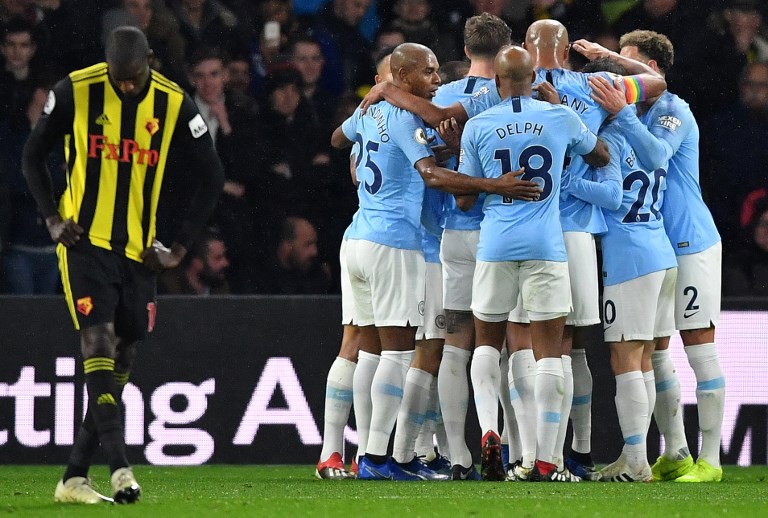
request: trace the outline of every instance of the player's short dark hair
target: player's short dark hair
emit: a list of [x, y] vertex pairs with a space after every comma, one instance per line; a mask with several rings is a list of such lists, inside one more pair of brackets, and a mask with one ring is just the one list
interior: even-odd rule
[[21, 18], [13, 18], [3, 25], [2, 32], [3, 41], [5, 41], [5, 37], [12, 34], [24, 33], [26, 32], [30, 34], [32, 42], [37, 44], [37, 30], [33, 24]]
[[621, 36], [619, 43], [620, 48], [631, 46], [637, 47], [639, 51], [650, 59], [656, 61], [658, 68], [665, 72], [669, 70], [674, 63], [674, 48], [668, 37], [662, 34], [648, 30], [635, 30]]
[[450, 61], [441, 65], [438, 71], [442, 84], [445, 84], [464, 78], [468, 73], [470, 66], [469, 62], [463, 60], [461, 61]]
[[487, 13], [483, 13], [479, 15], [470, 17], [465, 23], [464, 32], [464, 43], [470, 55], [488, 58], [491, 59], [495, 57], [499, 50], [503, 47], [511, 44], [511, 30], [505, 22], [500, 18], [494, 15]]
[[322, 47], [320, 43], [317, 39], [312, 36], [308, 34], [300, 34], [289, 41], [288, 47], [292, 56], [296, 50], [296, 46], [299, 44], [309, 44], [317, 46], [322, 52]]
[[607, 72], [619, 75], [626, 75], [626, 68], [618, 62], [608, 57], [602, 57], [604, 58], [599, 58], [586, 64], [581, 70], [581, 72], [589, 73], [600, 72]]
[[147, 38], [141, 30], [133, 26], [125, 25], [116, 28], [110, 32], [107, 39], [105, 52], [107, 60], [114, 65], [118, 66], [125, 65], [137, 62], [138, 60], [147, 59], [150, 49]]
[[376, 55], [374, 59], [376, 69], [384, 59], [388, 56], [392, 54], [397, 47], [395, 46], [388, 46], [379, 50]]
[[222, 62], [222, 64], [226, 64], [227, 61], [223, 53], [217, 48], [205, 46], [199, 46], [191, 52], [187, 60], [187, 66], [191, 70], [203, 61], [214, 60], [218, 60]]

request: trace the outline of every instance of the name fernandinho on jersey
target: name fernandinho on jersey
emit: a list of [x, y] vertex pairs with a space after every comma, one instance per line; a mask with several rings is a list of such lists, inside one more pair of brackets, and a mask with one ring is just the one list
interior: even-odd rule
[[390, 140], [390, 136], [388, 135], [387, 130], [386, 123], [384, 119], [384, 115], [378, 107], [372, 106], [367, 112], [375, 121], [377, 130], [380, 136], [381, 143], [385, 143]]
[[544, 129], [544, 125], [527, 122], [522, 124], [517, 122], [513, 124], [508, 124], [504, 127], [495, 128], [495, 131], [499, 139], [502, 140], [507, 136], [512, 136], [522, 134], [532, 134], [537, 136], [541, 136]]

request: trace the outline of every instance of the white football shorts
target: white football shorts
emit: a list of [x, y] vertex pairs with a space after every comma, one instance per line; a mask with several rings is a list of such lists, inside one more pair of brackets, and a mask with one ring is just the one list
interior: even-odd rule
[[395, 327], [418, 326], [423, 325], [423, 318], [419, 311], [419, 306], [423, 303], [425, 276], [425, 262], [421, 250], [407, 250], [395, 248], [363, 240], [349, 239], [346, 248], [347, 265], [355, 306], [355, 317], [359, 326]]
[[341, 244], [339, 253], [340, 269], [341, 300], [342, 306], [342, 325], [356, 325], [355, 312], [355, 304], [347, 266], [346, 251], [347, 240], [343, 240]]
[[568, 266], [570, 278], [573, 310], [567, 317], [566, 325], [587, 326], [600, 323], [600, 313], [597, 258], [595, 240], [592, 234], [584, 232], [564, 232], [563, 236], [568, 257]]
[[446, 321], [445, 315], [442, 306], [442, 268], [439, 263], [426, 263], [425, 292], [424, 301], [421, 306], [424, 323], [417, 329], [416, 340], [445, 339]]
[[719, 322], [721, 303], [721, 286], [722, 244], [719, 242], [710, 248], [695, 254], [677, 256], [678, 266], [678, 273], [675, 294], [675, 321], [676, 329], [681, 330], [706, 329], [712, 325], [716, 326]]
[[537, 320], [531, 313], [543, 313], [554, 319], [553, 314], [567, 315], [571, 310], [571, 294], [567, 262], [558, 262], [534, 260], [495, 262], [487, 262], [478, 260], [474, 276], [472, 307], [473, 312], [479, 319], [490, 322], [506, 321], [509, 317], [509, 313], [514, 309], [520, 295], [523, 308], [529, 312], [529, 318]]
[[479, 239], [479, 230], [450, 230], [446, 229], [443, 233], [440, 254], [442, 266], [443, 298], [443, 308], [458, 311], [471, 311], [473, 278], [475, 270], [477, 247]]
[[673, 314], [675, 283], [677, 275], [677, 267], [651, 273], [622, 283], [604, 287], [603, 300], [603, 318], [604, 338], [606, 342], [614, 342], [640, 340], [653, 340], [654, 338], [671, 336], [674, 332], [674, 319]]

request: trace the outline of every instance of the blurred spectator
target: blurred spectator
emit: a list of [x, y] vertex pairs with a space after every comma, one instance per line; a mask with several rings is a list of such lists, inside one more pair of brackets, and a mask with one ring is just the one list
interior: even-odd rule
[[[695, 106], [701, 114], [709, 115], [729, 106], [738, 95], [740, 74], [746, 64], [761, 61], [768, 61], [768, 41], [759, 33], [763, 21], [758, 0], [729, 0], [726, 7], [721, 11], [713, 14], [708, 18], [703, 43], [699, 48], [695, 80], [691, 86], [694, 96]], [[717, 63], [716, 68], [711, 65]]]
[[405, 35], [406, 41], [423, 44], [431, 49], [435, 54], [439, 62], [452, 60], [460, 57], [455, 39], [451, 34], [440, 31], [436, 22], [431, 16], [432, 7], [429, 0], [397, 0], [394, 5], [394, 11], [397, 16], [390, 24], [391, 28], [399, 30]]
[[512, 26], [514, 38], [522, 39], [521, 34], [525, 34], [528, 25], [537, 20], [546, 19], [555, 19], [561, 22], [568, 28], [570, 39], [573, 41], [580, 38], [586, 38], [593, 39], [598, 31], [604, 24], [600, 0], [526, 0], [515, 4], [528, 4], [522, 24], [516, 23]]
[[258, 293], [263, 294], [302, 295], [328, 293], [330, 286], [330, 270], [328, 265], [317, 261], [318, 251], [317, 234], [315, 228], [308, 220], [297, 217], [289, 217], [282, 223], [280, 237], [272, 261], [262, 270], [258, 286]]
[[301, 76], [302, 82], [302, 95], [311, 110], [318, 124], [325, 127], [329, 126], [335, 110], [336, 97], [319, 84], [324, 64], [324, 60], [320, 45], [317, 41], [310, 37], [299, 37], [291, 43], [291, 63]]
[[259, 107], [254, 100], [234, 90], [225, 88], [227, 73], [223, 58], [216, 49], [201, 48], [194, 52], [190, 61], [190, 81], [194, 89], [194, 99], [208, 128], [224, 167], [226, 179], [221, 197], [214, 216], [214, 221], [221, 230], [223, 238], [229, 248], [232, 265], [230, 277], [236, 290], [248, 284], [247, 265], [253, 252], [251, 238], [253, 231], [252, 199], [262, 187], [259, 178], [259, 159], [255, 143], [262, 139], [258, 130]]
[[[42, 114], [48, 95], [48, 85], [42, 81], [34, 86], [26, 99], [24, 112], [15, 114], [0, 124], [0, 166], [7, 176], [10, 218], [3, 263], [6, 278], [7, 292], [15, 294], [52, 294], [57, 292], [59, 275], [55, 244], [51, 239], [44, 220], [38, 213], [36, 204], [28, 188], [22, 173], [22, 152], [25, 141]], [[54, 182], [54, 191], [58, 197], [66, 187], [65, 165], [63, 155], [63, 143], [59, 143], [61, 150], [51, 155], [47, 163]]]
[[225, 87], [238, 92], [244, 95], [253, 96], [254, 93], [251, 88], [251, 62], [249, 57], [244, 54], [239, 54], [230, 58], [226, 65], [227, 70]]
[[374, 40], [374, 44], [371, 50], [371, 55], [375, 62], [376, 55], [383, 49], [389, 47], [395, 47], [407, 41], [404, 33], [401, 30], [388, 25], [378, 31]]
[[757, 188], [768, 186], [768, 145], [768, 63], [753, 63], [746, 66], [740, 75], [738, 101], [711, 118], [703, 125], [702, 152], [706, 177], [713, 189], [712, 195], [708, 197], [717, 224], [726, 246], [738, 235], [738, 224], [739, 210], [748, 193]]
[[695, 101], [695, 87], [703, 81], [699, 75], [703, 72], [702, 66], [708, 68], [711, 57], [706, 55], [704, 63], [697, 57], [705, 43], [702, 28], [707, 11], [697, 8], [696, 1], [684, 0], [641, 0], [636, 6], [628, 10], [615, 22], [613, 29], [617, 36], [638, 29], [651, 30], [666, 35], [673, 44], [675, 65], [665, 76], [670, 90], [691, 104], [695, 116], [700, 117], [704, 115]]
[[203, 296], [229, 294], [230, 290], [226, 277], [226, 272], [229, 267], [225, 243], [216, 233], [209, 231], [200, 236], [190, 252], [185, 258], [182, 264], [176, 268], [163, 272], [158, 278], [158, 292], [162, 294], [183, 295], [199, 295]]
[[257, 23], [251, 36], [249, 47], [249, 53], [252, 63], [252, 90], [255, 94], [263, 95], [266, 77], [275, 66], [283, 66], [285, 62], [285, 54], [290, 39], [300, 32], [300, 27], [291, 9], [291, 0], [266, 0], [258, 3]]
[[186, 42], [181, 36], [178, 22], [163, 0], [122, 0], [122, 7], [131, 17], [136, 26], [142, 30], [146, 35], [154, 55], [151, 62], [152, 68], [158, 71], [187, 90], [190, 86], [184, 69], [186, 48]]
[[768, 296], [768, 197], [764, 196], [755, 204], [752, 217], [744, 232], [744, 243], [741, 248], [727, 254], [723, 264], [723, 296]]
[[48, 64], [56, 69], [62, 76], [72, 71], [100, 62], [104, 60], [104, 51], [100, 36], [101, 26], [99, 22], [107, 10], [120, 6], [120, 0], [105, 0], [101, 1], [85, 0], [49, 0], [45, 2], [44, 16], [38, 27], [46, 36], [45, 47]]
[[287, 68], [276, 72], [268, 77], [266, 108], [261, 118], [263, 156], [268, 157], [272, 180], [265, 185], [264, 194], [281, 205], [277, 210], [290, 210], [296, 213], [303, 213], [317, 203], [312, 194], [311, 186], [315, 179], [315, 167], [328, 165], [329, 159], [328, 151], [331, 133], [322, 129], [312, 116], [310, 108], [302, 99], [300, 74], [294, 68]]
[[325, 65], [321, 81], [322, 85], [336, 96], [346, 90], [355, 90], [361, 86], [370, 84], [370, 79], [374, 68], [370, 53], [370, 43], [360, 34], [359, 25], [372, 0], [332, 0], [318, 16], [313, 27], [313, 35], [320, 43], [325, 59]]
[[241, 27], [235, 14], [217, 0], [169, 0], [169, 5], [179, 22], [182, 36], [185, 40], [188, 55], [201, 46], [215, 48], [230, 55], [247, 48], [247, 38], [245, 30]]
[[3, 24], [15, 19], [24, 21], [33, 26], [37, 25], [41, 21], [44, 16], [44, 11], [32, 0], [0, 0], [0, 20]]
[[442, 84], [446, 84], [462, 78], [466, 77], [470, 67], [470, 63], [467, 61], [450, 61], [441, 65], [438, 72]]
[[0, 75], [0, 120], [5, 119], [13, 113], [25, 110], [30, 93], [30, 81], [33, 75], [32, 61], [37, 51], [37, 43], [34, 38], [32, 25], [20, 19], [14, 19], [3, 27], [2, 38], [0, 49], [3, 60]]

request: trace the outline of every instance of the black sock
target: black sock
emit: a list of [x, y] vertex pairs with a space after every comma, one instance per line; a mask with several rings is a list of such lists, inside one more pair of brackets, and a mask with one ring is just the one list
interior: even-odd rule
[[106, 453], [111, 472], [128, 465], [125, 450], [124, 436], [120, 408], [118, 404], [116, 385], [114, 374], [114, 359], [105, 357], [95, 357], [84, 361], [86, 383], [89, 395], [89, 407], [98, 435], [98, 439]]
[[367, 453], [364, 455], [372, 462], [378, 465], [384, 464], [387, 460], [387, 456], [385, 455], [374, 455]]
[[570, 458], [583, 465], [588, 466], [593, 466], [594, 463], [591, 457], [591, 453], [583, 453], [573, 450], [572, 450]]
[[[91, 410], [87, 409], [83, 422], [78, 432], [72, 449], [70, 455], [65, 473], [63, 477], [63, 482], [75, 476], [86, 477], [94, 455], [99, 445], [98, 433], [97, 433]], [[114, 372], [114, 376], [118, 402], [121, 400], [122, 392], [129, 379], [129, 372]]]

